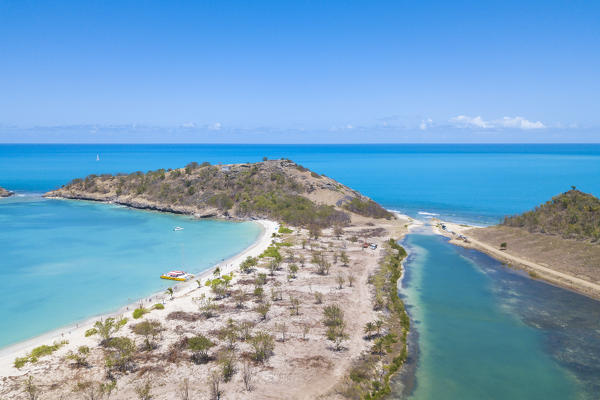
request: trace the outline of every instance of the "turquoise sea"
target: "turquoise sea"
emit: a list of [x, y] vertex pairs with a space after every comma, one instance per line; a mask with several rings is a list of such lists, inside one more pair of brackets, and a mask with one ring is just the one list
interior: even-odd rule
[[[6, 278], [0, 282], [1, 323], [0, 347], [111, 309], [164, 288], [165, 283], [154, 277], [171, 266], [182, 265], [197, 272], [246, 247], [259, 234], [257, 225], [211, 221], [194, 221], [184, 217], [140, 211], [93, 203], [41, 199], [40, 194], [86, 174], [125, 172], [183, 166], [191, 161], [218, 163], [257, 161], [263, 158], [288, 158], [355, 188], [386, 206], [425, 220], [432, 213], [451, 220], [493, 225], [507, 214], [522, 212], [573, 186], [600, 196], [600, 145], [122, 145], [0, 145], [0, 186], [17, 191], [21, 197], [0, 200], [0, 270]], [[566, 399], [593, 398], [600, 390], [600, 303], [576, 294], [538, 282], [506, 268], [485, 255], [451, 246], [442, 238], [423, 232], [409, 235], [404, 243], [411, 252], [402, 289], [415, 327], [411, 335], [411, 363], [397, 383], [396, 396], [418, 399]], [[172, 226], [185, 226], [185, 231], [172, 232]]]

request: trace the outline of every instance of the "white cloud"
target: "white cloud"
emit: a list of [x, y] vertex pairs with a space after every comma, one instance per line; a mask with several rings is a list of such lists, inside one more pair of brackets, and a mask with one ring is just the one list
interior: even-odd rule
[[532, 122], [522, 117], [517, 116], [515, 117], [504, 117], [502, 120], [498, 121], [498, 124], [503, 127], [511, 128], [526, 129], [542, 129], [546, 127], [541, 121]]
[[207, 129], [217, 131], [220, 130], [222, 128], [222, 124], [219, 122], [215, 122], [215, 123], [208, 125]]
[[463, 115], [459, 115], [450, 119], [450, 122], [454, 123], [459, 126], [466, 127], [470, 127], [487, 128], [491, 127], [489, 123], [485, 121], [479, 116], [475, 117], [471, 117]]
[[426, 130], [432, 125], [433, 121], [432, 118], [422, 119], [419, 125], [419, 129], [422, 130]]
[[182, 128], [195, 128], [196, 126], [197, 125], [193, 122], [186, 122], [181, 125]]
[[450, 122], [459, 127], [470, 128], [493, 129], [500, 129], [505, 128], [526, 130], [537, 129], [543, 129], [547, 127], [540, 121], [530, 121], [520, 116], [512, 117], [503, 117], [502, 119], [486, 121], [480, 116], [473, 117], [462, 115], [450, 118]]

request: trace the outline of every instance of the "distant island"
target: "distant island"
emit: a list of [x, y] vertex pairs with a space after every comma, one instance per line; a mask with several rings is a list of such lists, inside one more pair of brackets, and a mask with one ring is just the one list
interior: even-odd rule
[[471, 246], [483, 251], [513, 266], [519, 266], [529, 271], [530, 275], [535, 278], [540, 278], [600, 299], [600, 200], [594, 196], [573, 188], [568, 191], [558, 195], [541, 205], [519, 215], [507, 216], [501, 224], [484, 228], [474, 228], [446, 223], [450, 229], [464, 238], [457, 237], [453, 242], [466, 246]]
[[391, 392], [391, 380], [407, 358], [407, 337], [411, 322], [396, 289], [406, 253], [396, 240], [406, 234], [409, 218], [392, 214], [371, 199], [334, 180], [286, 159], [241, 164], [219, 165], [192, 163], [179, 169], [96, 176], [78, 179], [48, 193], [46, 197], [108, 202], [143, 209], [235, 220], [255, 220], [263, 225], [264, 234], [254, 246], [216, 267], [147, 301], [136, 303], [123, 315], [107, 315], [86, 326], [74, 327], [70, 335], [52, 344], [37, 342], [11, 353], [10, 366], [0, 366], [7, 390], [0, 390], [0, 397], [11, 398], [22, 392], [39, 391], [48, 399], [70, 398], [75, 391], [85, 398], [146, 399], [149, 392], [154, 399], [189, 398], [235, 398], [254, 399], [273, 398], [340, 399], [382, 398]]
[[0, 188], [0, 198], [6, 197], [10, 197], [10, 196], [14, 195], [14, 192], [7, 190], [1, 187]]

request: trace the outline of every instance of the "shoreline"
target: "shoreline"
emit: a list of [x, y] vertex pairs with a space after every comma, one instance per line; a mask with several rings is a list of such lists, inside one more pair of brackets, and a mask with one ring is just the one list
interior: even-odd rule
[[[130, 312], [140, 304], [155, 303], [163, 302], [166, 308], [177, 299], [184, 297], [197, 289], [208, 290], [204, 287], [198, 287], [196, 280], [202, 280], [211, 275], [216, 268], [220, 266], [222, 274], [226, 274], [237, 269], [240, 263], [248, 256], [259, 256], [271, 243], [271, 234], [277, 231], [279, 224], [272, 220], [249, 220], [260, 225], [262, 231], [255, 242], [240, 252], [218, 263], [194, 276], [190, 281], [173, 284], [174, 293], [173, 300], [168, 299], [164, 291], [156, 292], [125, 305], [116, 310], [93, 316], [25, 340], [10, 345], [0, 350], [0, 376], [17, 376], [24, 375], [26, 371], [21, 371], [13, 366], [14, 358], [23, 356], [34, 348], [46, 344], [51, 344], [55, 341], [67, 340], [70, 342], [59, 350], [62, 353], [97, 340], [93, 337], [85, 337], [85, 331], [93, 326], [94, 322], [101, 319], [123, 315]], [[161, 312], [160, 309], [153, 312]]]
[[[532, 261], [509, 253], [504, 250], [500, 250], [488, 244], [474, 238], [464, 232], [467, 229], [476, 228], [476, 226], [456, 224], [448, 221], [436, 220], [446, 225], [451, 232], [442, 230], [432, 223], [432, 229], [434, 233], [449, 238], [451, 244], [467, 248], [471, 248], [486, 254], [502, 263], [507, 264], [514, 268], [527, 272], [530, 278], [540, 280], [544, 282], [579, 294], [596, 300], [600, 300], [600, 285], [553, 269]], [[459, 239], [458, 234], [466, 238], [467, 242]]]

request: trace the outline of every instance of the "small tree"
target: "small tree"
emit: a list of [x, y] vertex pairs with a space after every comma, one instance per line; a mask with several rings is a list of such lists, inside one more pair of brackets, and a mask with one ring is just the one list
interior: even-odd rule
[[216, 311], [218, 307], [213, 301], [213, 300], [209, 298], [203, 293], [199, 298], [196, 299], [199, 305], [199, 309], [202, 316], [208, 319], [213, 317], [216, 315]]
[[210, 339], [203, 335], [199, 335], [188, 339], [187, 343], [188, 347], [193, 353], [192, 360], [197, 364], [202, 364], [208, 362], [210, 358], [208, 351], [215, 345]]
[[273, 336], [264, 331], [260, 331], [250, 339], [250, 343], [254, 350], [253, 358], [257, 361], [262, 362], [269, 358], [272, 353], [274, 349], [274, 340]]
[[133, 367], [133, 358], [136, 349], [133, 341], [126, 337], [114, 337], [109, 341], [108, 346], [109, 350], [105, 355], [105, 364], [109, 369], [115, 369], [122, 372], [129, 370]]
[[343, 286], [345, 282], [345, 278], [343, 274], [339, 273], [336, 278], [337, 283], [338, 285], [338, 289], [343, 289]]
[[244, 307], [244, 303], [246, 299], [246, 292], [242, 289], [241, 289], [235, 293], [233, 297], [236, 305], [236, 308], [242, 308]]
[[279, 268], [279, 263], [275, 260], [273, 260], [269, 262], [268, 267], [270, 275], [270, 276], [274, 276], [275, 270], [276, 272]]
[[147, 320], [132, 326], [131, 328], [134, 333], [144, 337], [145, 341], [145, 348], [148, 352], [156, 347], [154, 342], [157, 336], [163, 329], [163, 328], [160, 322], [155, 320]]
[[340, 261], [341, 261], [343, 266], [348, 266], [349, 261], [349, 257], [347, 256], [346, 252], [341, 252], [340, 255]]
[[502, 242], [500, 245], [500, 250], [506, 250], [507, 248], [507, 244], [506, 242]]
[[240, 264], [240, 268], [241, 272], [245, 273], [249, 273], [256, 267], [258, 263], [258, 259], [254, 257], [249, 256]]
[[317, 291], [317, 292], [314, 293], [315, 301], [316, 304], [322, 304], [323, 300], [323, 295], [322, 293]]
[[374, 324], [377, 334], [377, 336], [380, 336], [381, 332], [381, 328], [382, 329], [384, 324], [383, 320], [376, 320]]
[[348, 282], [348, 285], [349, 287], [353, 287], [353, 284], [355, 280], [355, 276], [352, 274], [348, 274], [347, 278]]
[[173, 288], [172, 287], [168, 287], [170, 288], [167, 288], [165, 293], [169, 295], [171, 300], [173, 300], [174, 292]]
[[221, 354], [220, 359], [221, 369], [222, 375], [224, 382], [229, 382], [235, 373], [236, 371], [235, 357], [233, 351], [226, 351]]
[[252, 363], [245, 361], [242, 367], [242, 378], [244, 385], [244, 386], [247, 391], [251, 391], [253, 388], [254, 370], [251, 364]]
[[307, 337], [306, 337], [310, 331], [310, 325], [307, 323], [303, 323], [302, 328], [302, 330], [303, 340], [307, 340]]
[[342, 227], [338, 225], [337, 224], [334, 228], [334, 234], [337, 238], [339, 240], [344, 233], [344, 231]]
[[288, 267], [290, 274], [293, 277], [291, 278], [296, 278], [299, 267], [295, 264], [290, 264]]
[[284, 321], [283, 323], [276, 323], [275, 325], [275, 329], [281, 334], [281, 338], [282, 342], [285, 342], [286, 338], [286, 336], [285, 336], [288, 330], [288, 328]]
[[190, 400], [190, 391], [189, 378], [185, 377], [182, 381], [179, 390], [179, 398], [182, 400]]
[[118, 320], [112, 317], [109, 317], [104, 320], [96, 321], [94, 327], [101, 339], [101, 344], [104, 345], [109, 342], [113, 335], [117, 332], [127, 323], [127, 319], [122, 317], [118, 319]]
[[208, 383], [210, 390], [210, 400], [220, 400], [222, 395], [223, 395], [223, 391], [221, 387], [221, 382], [222, 378], [218, 371], [212, 371], [210, 375]]
[[334, 326], [330, 326], [327, 330], [326, 335], [327, 339], [333, 342], [335, 351], [340, 351], [342, 348], [342, 343], [350, 337], [345, 333], [345, 324], [342, 320], [342, 323], [338, 325]]
[[258, 305], [255, 310], [260, 314], [261, 318], [261, 320], [266, 320], [267, 314], [270, 311], [271, 303], [267, 301], [268, 302], [264, 302]]
[[147, 378], [144, 382], [144, 383], [137, 386], [136, 386], [135, 390], [139, 400], [151, 400], [153, 397], [151, 392], [152, 386], [151, 382], [149, 378]]
[[290, 302], [292, 310], [292, 315], [299, 315], [299, 310], [300, 302], [299, 298], [296, 297], [292, 295], [290, 295]]
[[90, 352], [89, 346], [79, 346], [76, 353], [71, 351], [67, 354], [66, 358], [75, 361], [76, 368], [85, 367], [89, 365], [87, 358]]
[[41, 392], [39, 388], [35, 384], [33, 378], [33, 376], [29, 375], [27, 379], [24, 383], [24, 390], [27, 395], [29, 400], [35, 400], [39, 399], [40, 393]]

